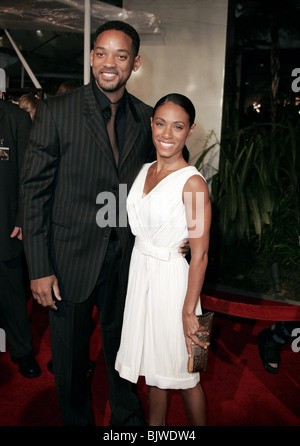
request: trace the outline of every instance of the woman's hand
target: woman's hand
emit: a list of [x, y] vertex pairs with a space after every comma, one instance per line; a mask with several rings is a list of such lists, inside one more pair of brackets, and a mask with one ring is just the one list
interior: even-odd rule
[[183, 323], [183, 327], [186, 345], [189, 356], [192, 356], [192, 345], [195, 344], [207, 349], [208, 343], [202, 342], [198, 339], [197, 334], [198, 336], [209, 334], [205, 330], [205, 326], [200, 326], [197, 316], [193, 313], [183, 313], [182, 317]]

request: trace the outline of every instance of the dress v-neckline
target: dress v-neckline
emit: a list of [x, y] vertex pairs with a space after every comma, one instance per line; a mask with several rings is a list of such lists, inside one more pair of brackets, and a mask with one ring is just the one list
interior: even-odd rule
[[146, 170], [143, 182], [142, 195], [142, 200], [147, 197], [150, 194], [157, 189], [158, 186], [172, 175], [184, 169], [191, 167], [192, 166], [186, 166], [182, 168], [176, 170], [172, 172], [166, 176], [161, 180], [146, 194], [144, 193], [145, 185], [149, 169], [156, 161], [153, 161], [148, 167]]

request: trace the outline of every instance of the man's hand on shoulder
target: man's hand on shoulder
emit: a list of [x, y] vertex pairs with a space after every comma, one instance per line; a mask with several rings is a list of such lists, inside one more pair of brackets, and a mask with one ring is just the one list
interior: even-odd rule
[[190, 250], [189, 239], [185, 239], [180, 246], [178, 252], [183, 254], [182, 255], [183, 257], [187, 257], [185, 256], [190, 253]]

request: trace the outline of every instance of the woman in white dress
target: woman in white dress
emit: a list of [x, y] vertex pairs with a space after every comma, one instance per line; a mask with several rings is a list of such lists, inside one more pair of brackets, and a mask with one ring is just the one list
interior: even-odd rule
[[[170, 94], [161, 99], [155, 106], [151, 121], [153, 140], [157, 153], [157, 161], [144, 165], [133, 185], [127, 199], [128, 220], [135, 238], [135, 245], [132, 252], [120, 347], [116, 360], [116, 369], [122, 377], [134, 383], [143, 375], [149, 388], [149, 425], [156, 426], [165, 425], [169, 389], [176, 389], [180, 391], [190, 425], [205, 425], [205, 399], [200, 383], [200, 375], [188, 373], [187, 365], [192, 343], [202, 345], [195, 334], [202, 331], [195, 314], [201, 314], [200, 295], [207, 267], [211, 216], [211, 206], [206, 182], [194, 166], [189, 166], [184, 157], [186, 140], [194, 130], [195, 109], [190, 100], [181, 94]], [[189, 238], [191, 257], [190, 266], [177, 249], [185, 238]]]

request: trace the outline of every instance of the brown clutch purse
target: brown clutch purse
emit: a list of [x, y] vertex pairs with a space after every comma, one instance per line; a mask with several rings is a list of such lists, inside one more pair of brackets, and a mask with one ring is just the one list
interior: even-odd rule
[[[202, 372], [207, 372], [208, 354], [208, 348], [204, 348], [197, 345], [192, 345], [192, 355], [188, 361], [188, 373]], [[202, 315], [198, 315], [197, 317], [199, 321], [199, 325], [205, 327], [204, 331], [208, 333], [203, 335], [197, 336], [200, 341], [209, 345], [210, 341], [211, 334], [212, 328], [212, 324], [214, 313], [212, 312], [208, 312]]]

